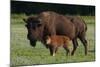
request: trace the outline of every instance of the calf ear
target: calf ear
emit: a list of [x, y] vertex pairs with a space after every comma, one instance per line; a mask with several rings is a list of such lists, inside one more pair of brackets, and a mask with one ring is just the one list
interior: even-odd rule
[[46, 44], [50, 44], [51, 42], [51, 38], [47, 38], [46, 43]]
[[26, 19], [24, 17], [23, 21], [26, 23]]

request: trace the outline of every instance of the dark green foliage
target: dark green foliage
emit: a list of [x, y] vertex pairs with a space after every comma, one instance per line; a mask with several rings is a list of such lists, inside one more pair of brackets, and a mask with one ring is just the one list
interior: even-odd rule
[[45, 3], [35, 2], [29, 2], [15, 1], [11, 1], [11, 12], [14, 13], [24, 13], [28, 15], [33, 14], [37, 14], [43, 11], [54, 11], [62, 14], [77, 15], [90, 15], [94, 16], [95, 14], [95, 6], [91, 6], [87, 5], [83, 6], [84, 5], [72, 5], [66, 4], [68, 5], [64, 4], [56, 4], [52, 3], [54, 4], [49, 3]]

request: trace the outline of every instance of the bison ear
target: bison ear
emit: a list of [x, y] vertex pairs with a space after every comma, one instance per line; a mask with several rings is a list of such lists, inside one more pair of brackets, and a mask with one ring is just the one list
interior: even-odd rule
[[26, 19], [24, 17], [23, 21], [26, 23]]
[[38, 21], [41, 22], [43, 20], [40, 18], [38, 18]]

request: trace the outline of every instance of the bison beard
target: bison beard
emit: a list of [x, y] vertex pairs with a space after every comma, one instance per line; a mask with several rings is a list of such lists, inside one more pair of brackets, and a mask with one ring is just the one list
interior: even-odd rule
[[31, 41], [30, 39], [30, 45], [34, 47], [36, 46], [36, 41]]
[[[36, 20], [39, 21], [37, 24], [38, 25], [39, 23], [43, 25], [41, 26], [37, 27], [39, 26], [35, 26], [37, 30], [39, 29], [40, 32], [40, 28], [39, 27], [42, 27], [41, 33], [40, 33], [38, 32], [40, 34], [42, 35], [40, 36], [41, 35], [36, 35], [38, 36], [37, 39], [36, 36], [34, 35], [32, 35], [33, 39], [35, 36], [36, 39], [35, 39], [33, 40], [37, 40], [41, 39], [41, 43], [42, 41], [46, 47], [46, 45], [45, 40], [46, 36], [50, 35], [48, 36], [55, 35], [63, 35], [67, 36], [72, 40], [73, 44], [73, 50], [71, 54], [72, 55], [74, 55], [74, 53], [76, 50], [78, 45], [77, 38], [79, 38], [83, 44], [85, 49], [85, 55], [87, 55], [87, 46], [86, 33], [87, 27], [83, 20], [82, 19], [78, 17], [74, 17], [66, 16], [59, 14], [55, 12], [49, 11], [45, 11], [47, 12], [42, 12], [36, 17], [30, 17], [25, 21], [27, 24], [27, 25], [31, 23], [34, 25], [34, 23], [36, 24], [35, 20], [36, 22]], [[34, 44], [35, 47], [36, 43], [37, 42], [33, 43], [33, 41], [30, 40], [30, 43], [33, 44]], [[35, 31], [35, 29], [33, 33], [36, 33], [37, 31]], [[31, 21], [27, 21], [29, 20], [31, 19]], [[32, 27], [31, 29], [33, 29]], [[40, 38], [38, 38], [39, 36]]]

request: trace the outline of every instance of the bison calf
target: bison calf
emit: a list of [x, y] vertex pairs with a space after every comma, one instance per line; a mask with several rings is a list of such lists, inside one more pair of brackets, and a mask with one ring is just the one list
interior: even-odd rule
[[51, 35], [53, 36], [47, 36], [46, 43], [49, 47], [50, 51], [50, 54], [53, 56], [55, 56], [56, 51], [57, 53], [58, 48], [62, 46], [66, 51], [66, 55], [68, 55], [68, 53], [70, 53], [69, 43], [70, 41], [69, 37], [65, 36], [61, 36], [60, 34], [60, 36], [56, 35]]

